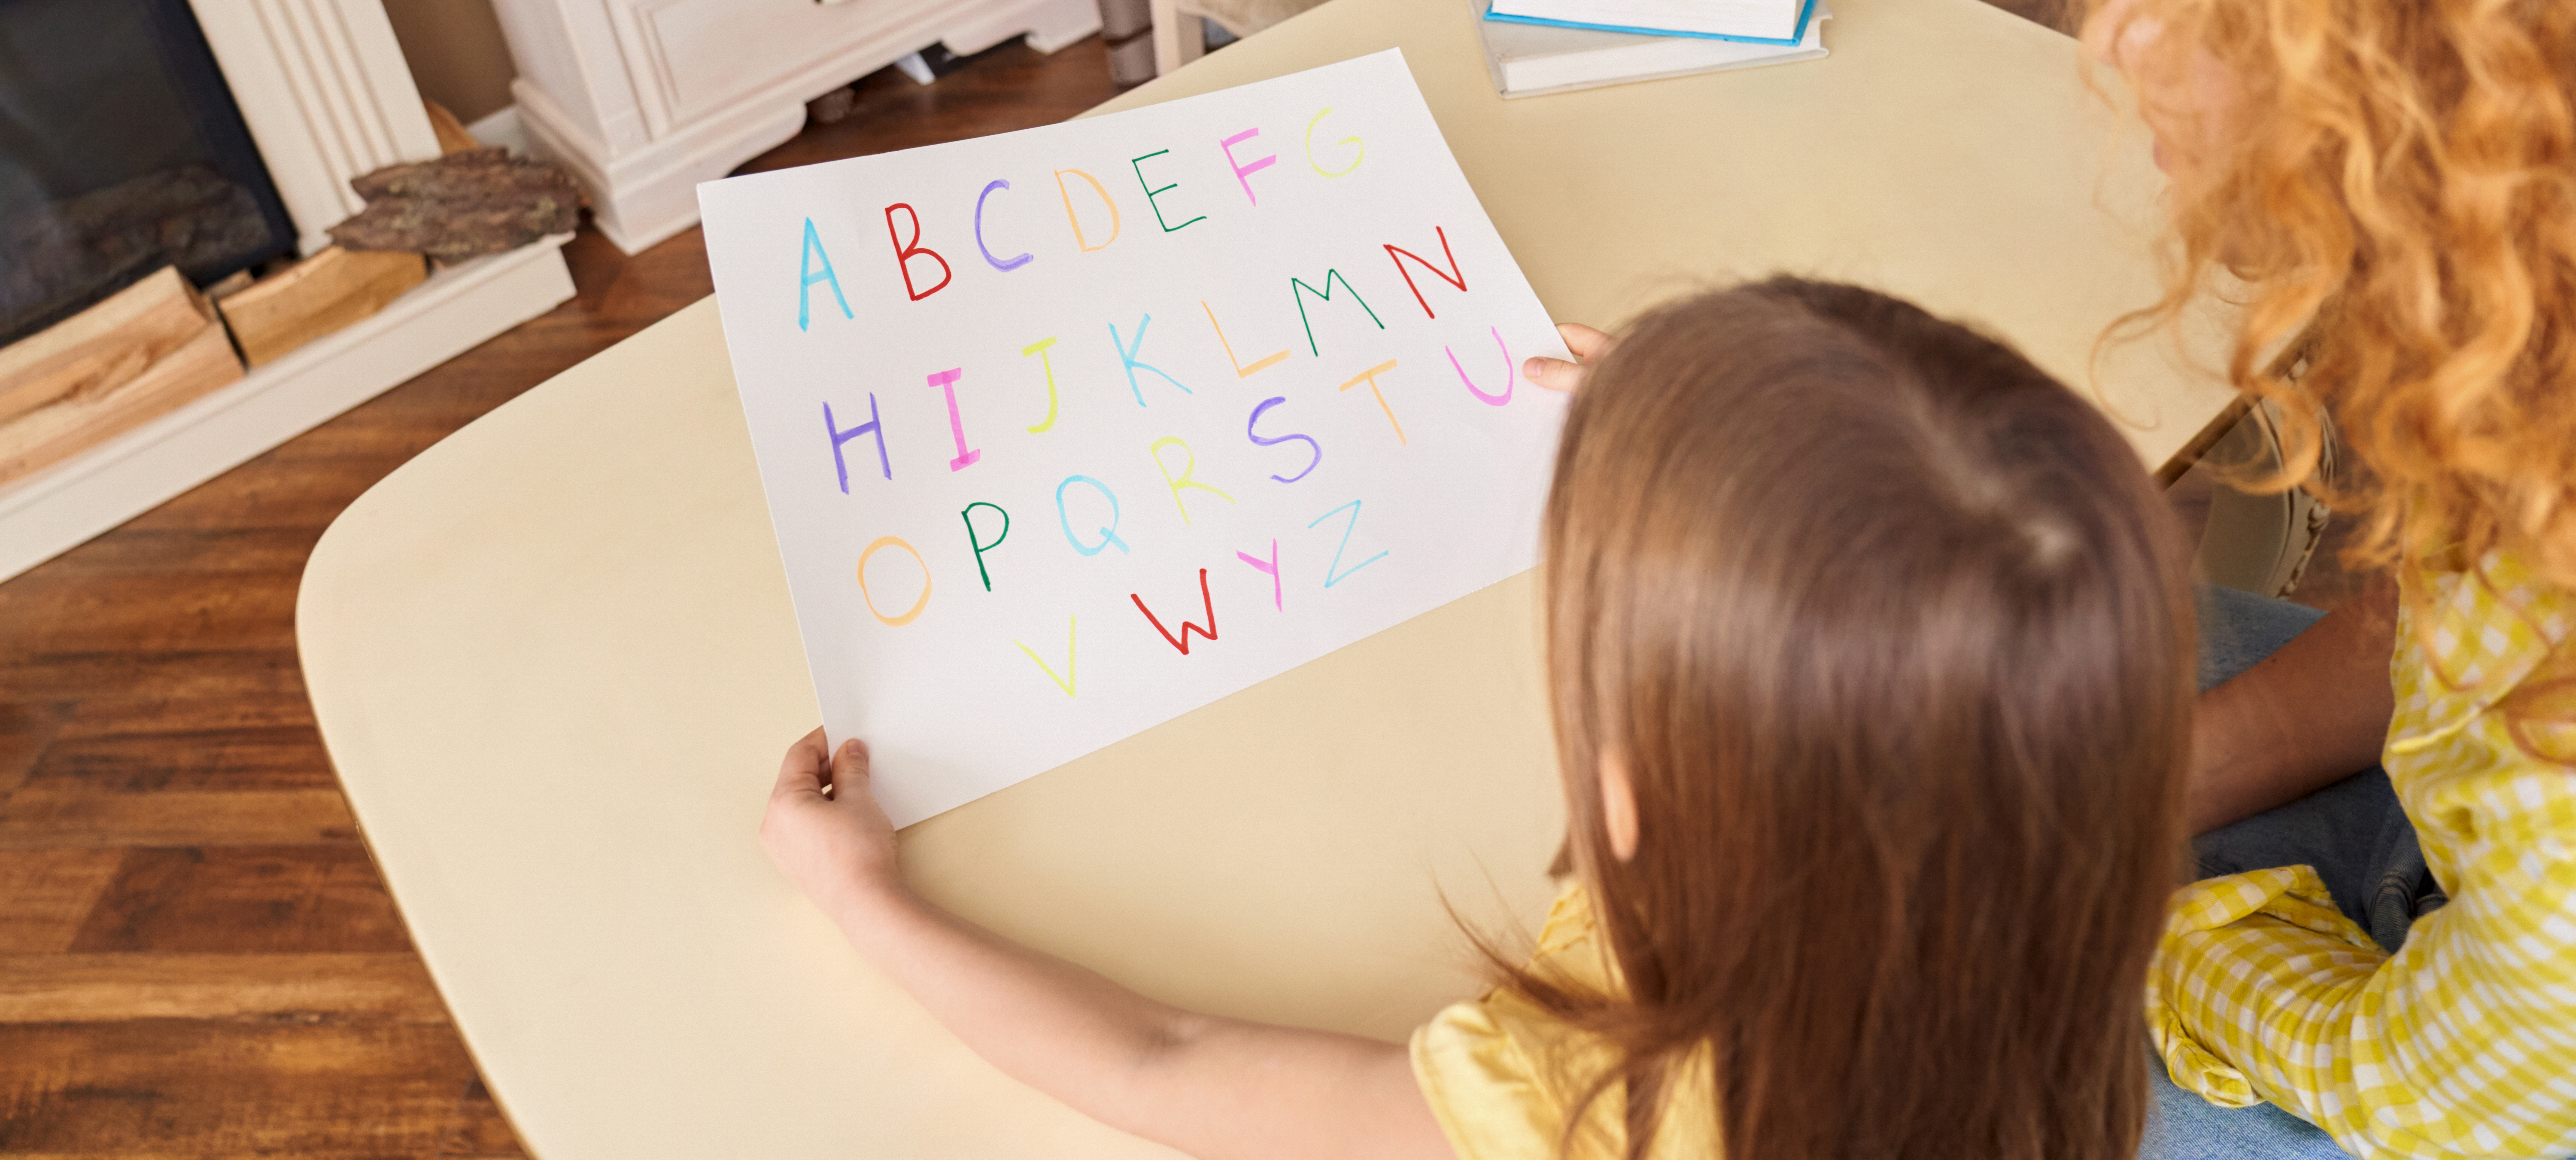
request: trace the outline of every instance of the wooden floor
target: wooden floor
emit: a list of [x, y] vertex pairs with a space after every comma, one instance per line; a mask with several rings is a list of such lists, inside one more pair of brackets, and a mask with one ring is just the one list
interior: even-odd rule
[[[696, 229], [629, 258], [586, 229], [566, 250], [579, 292], [576, 299], [0, 587], [0, 1154], [205, 1156], [280, 1153], [322, 1157], [496, 1157], [522, 1152], [480, 1081], [357, 837], [318, 739], [299, 674], [292, 627], [297, 582], [309, 549], [344, 506], [406, 459], [504, 401], [710, 292], [702, 240]], [[1052, 123], [1114, 95], [1096, 39], [1044, 58], [1018, 46], [995, 51], [926, 89], [888, 73], [869, 78], [854, 116], [808, 132], [747, 168], [776, 168]], [[2045, 16], [2060, 0], [2020, 0], [2005, 6]]]
[[[629, 258], [587, 228], [565, 250], [579, 293], [568, 303], [0, 587], [0, 1154], [204, 1156], [278, 1153], [322, 1157], [497, 1157], [523, 1154], [473, 1066], [359, 840], [315, 730], [294, 651], [293, 607], [304, 558], [338, 512], [403, 461], [503, 402], [711, 291], [701, 234], [695, 229]], [[1114, 95], [1103, 48], [1093, 39], [1046, 57], [1014, 44], [924, 88], [889, 72], [867, 79], [853, 116], [809, 131], [746, 168], [777, 168], [1054, 123]]]

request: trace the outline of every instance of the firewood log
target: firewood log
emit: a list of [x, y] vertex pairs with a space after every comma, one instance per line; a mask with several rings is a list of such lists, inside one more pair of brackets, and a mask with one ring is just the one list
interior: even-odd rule
[[175, 267], [166, 267], [62, 322], [0, 349], [0, 423], [67, 398], [110, 391], [142, 374], [146, 368], [197, 335], [215, 315]]
[[63, 461], [110, 437], [242, 378], [243, 370], [219, 321], [202, 321], [192, 335], [133, 376], [113, 387], [87, 391], [60, 399], [0, 423], [0, 485]]
[[217, 305], [250, 366], [262, 366], [314, 340], [369, 317], [426, 278], [422, 257], [415, 253], [353, 253], [330, 246], [293, 266], [225, 297]]
[[434, 160], [386, 167], [352, 180], [351, 187], [369, 202], [361, 212], [327, 230], [338, 245], [351, 251], [394, 251], [424, 253], [444, 263], [514, 249], [547, 235], [576, 229], [584, 200], [580, 187], [554, 165], [510, 156], [505, 149], [494, 147], [455, 152]]

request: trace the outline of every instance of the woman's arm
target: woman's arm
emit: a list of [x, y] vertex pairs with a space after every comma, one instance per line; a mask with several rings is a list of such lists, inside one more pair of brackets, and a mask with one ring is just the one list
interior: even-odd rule
[[2394, 648], [2397, 588], [2384, 577], [2247, 671], [2203, 695], [2199, 700], [2186, 813], [2192, 832], [2202, 833], [2288, 802], [2377, 763], [2394, 708], [2387, 666]]
[[1007, 941], [939, 909], [905, 889], [897, 869], [893, 831], [869, 792], [867, 748], [854, 739], [829, 758], [819, 728], [788, 750], [760, 832], [773, 861], [821, 907], [859, 950], [977, 1053], [1006, 1073], [1103, 1122], [1208, 1160], [1302, 1157], [1449, 1160], [1453, 1154], [1414, 1078], [1402, 1044], [1195, 1014], [1148, 999], [1087, 970]]

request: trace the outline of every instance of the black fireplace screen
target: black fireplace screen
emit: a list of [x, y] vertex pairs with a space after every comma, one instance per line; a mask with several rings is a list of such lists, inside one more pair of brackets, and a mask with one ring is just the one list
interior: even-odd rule
[[186, 0], [0, 0], [0, 346], [43, 329], [168, 264], [202, 285], [292, 250], [295, 234]]

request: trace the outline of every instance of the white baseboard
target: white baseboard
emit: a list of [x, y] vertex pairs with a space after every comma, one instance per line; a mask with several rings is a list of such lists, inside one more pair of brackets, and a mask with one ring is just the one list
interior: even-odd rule
[[0, 579], [8, 578], [77, 545], [570, 298], [575, 290], [560, 251], [569, 233], [439, 272], [377, 314], [251, 371], [242, 379], [26, 478], [0, 486]]

